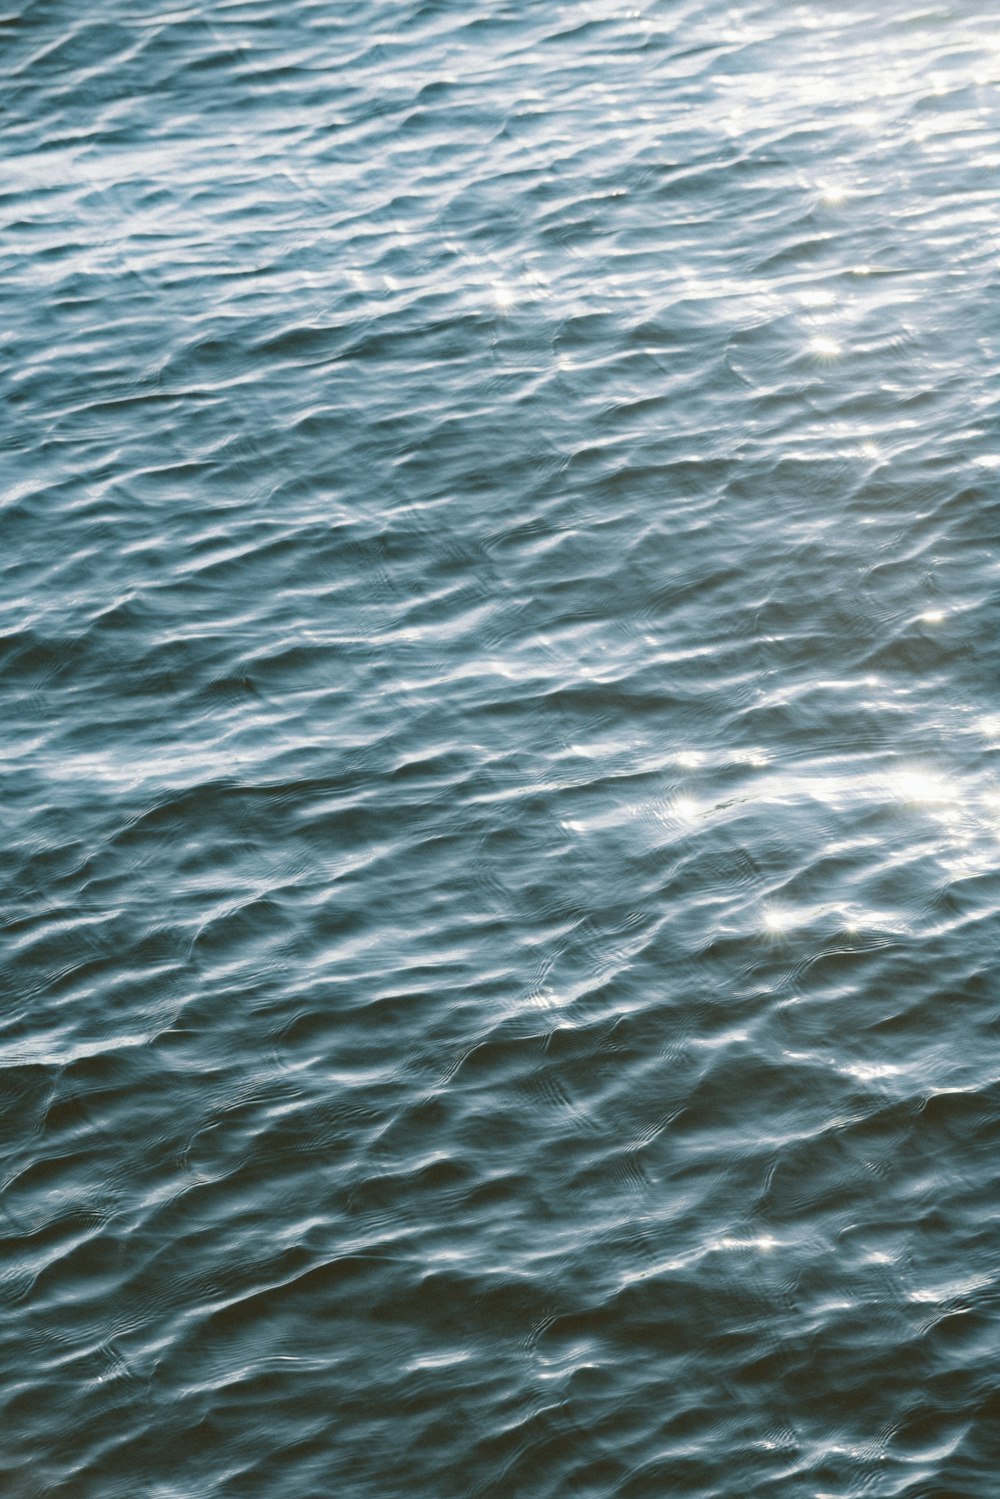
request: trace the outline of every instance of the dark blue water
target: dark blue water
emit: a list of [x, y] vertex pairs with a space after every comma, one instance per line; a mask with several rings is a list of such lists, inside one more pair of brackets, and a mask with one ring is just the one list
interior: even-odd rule
[[0, 20], [0, 282], [3, 287], [0, 608], [3, 906], [1, 1491], [19, 1499], [641, 1499], [645, 1496], [920, 1499], [996, 1495], [1000, 1460], [1000, 190], [1000, 47], [989, 6], [841, 0], [836, 4], [454, 0], [162, 0], [11, 0]]

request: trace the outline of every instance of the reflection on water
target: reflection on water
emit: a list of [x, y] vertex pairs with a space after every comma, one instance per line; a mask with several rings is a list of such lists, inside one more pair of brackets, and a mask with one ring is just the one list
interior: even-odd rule
[[250, 0], [168, 9], [26, 4], [0, 20], [5, 114], [1, 265], [7, 296], [0, 600], [4, 951], [4, 1468], [10, 1493], [83, 1499], [386, 1496], [991, 1496], [996, 1486], [997, 873], [1000, 866], [995, 295], [1000, 44], [977, 7], [688, 3], [486, 5]]

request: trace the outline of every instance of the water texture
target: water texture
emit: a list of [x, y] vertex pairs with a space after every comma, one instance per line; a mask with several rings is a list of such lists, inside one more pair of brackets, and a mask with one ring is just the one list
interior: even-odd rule
[[0, 608], [3, 906], [0, 1492], [22, 1499], [579, 1499], [995, 1496], [1000, 1464], [1000, 427], [1000, 32], [987, 5], [643, 0], [628, 10], [594, 0], [177, 0], [11, 0], [0, 19], [2, 448]]

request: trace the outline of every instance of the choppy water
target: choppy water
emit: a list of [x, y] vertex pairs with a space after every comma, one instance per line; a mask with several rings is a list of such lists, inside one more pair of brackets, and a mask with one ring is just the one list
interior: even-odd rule
[[1000, 1462], [1000, 661], [999, 39], [988, 6], [957, 4], [465, 3], [13, 3], [1, 19], [3, 392], [0, 709], [4, 821], [2, 1492], [23, 1499], [323, 1499], [704, 1496], [990, 1496]]

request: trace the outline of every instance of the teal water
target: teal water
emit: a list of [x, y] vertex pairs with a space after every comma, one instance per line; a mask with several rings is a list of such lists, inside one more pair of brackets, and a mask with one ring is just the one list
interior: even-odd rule
[[835, 4], [454, 0], [9, 2], [0, 20], [0, 383], [0, 735], [3, 906], [0, 1492], [22, 1499], [642, 1499], [646, 1496], [990, 1499], [1000, 1470], [1000, 491], [1000, 37], [988, 6], [840, 0]]

